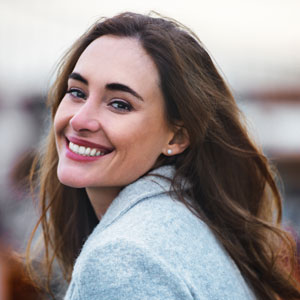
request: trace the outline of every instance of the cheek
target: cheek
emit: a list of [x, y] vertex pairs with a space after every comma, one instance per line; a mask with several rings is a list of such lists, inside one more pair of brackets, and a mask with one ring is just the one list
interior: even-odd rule
[[124, 147], [131, 147], [137, 144], [147, 143], [152, 137], [155, 133], [156, 130], [152, 124], [146, 120], [142, 118], [128, 118], [128, 120], [120, 122], [119, 120], [108, 122], [106, 124], [103, 128], [106, 133], [113, 144], [118, 145]]
[[53, 123], [54, 125], [55, 135], [57, 135], [61, 133], [64, 128], [68, 125], [70, 117], [70, 109], [67, 109], [62, 101], [56, 112]]
[[59, 129], [61, 126], [61, 119], [59, 114], [58, 111], [57, 111], [54, 118], [53, 125], [55, 136], [56, 134], [59, 130]]
[[157, 123], [152, 121], [153, 120], [143, 120], [143, 122], [129, 122], [128, 124], [121, 127], [117, 126], [107, 128], [108, 137], [112, 143], [118, 150], [123, 152], [124, 155], [128, 154], [139, 155], [137, 156], [144, 155], [148, 158], [152, 156], [155, 157], [160, 155], [168, 137], [168, 131], [162, 122]]

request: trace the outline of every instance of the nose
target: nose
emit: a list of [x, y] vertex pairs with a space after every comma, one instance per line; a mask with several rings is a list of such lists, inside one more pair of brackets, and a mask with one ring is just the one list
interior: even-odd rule
[[72, 128], [76, 131], [89, 131], [94, 132], [98, 131], [101, 127], [101, 125], [97, 117], [97, 109], [91, 105], [89, 104], [91, 103], [86, 102], [73, 116], [70, 120], [69, 122]]

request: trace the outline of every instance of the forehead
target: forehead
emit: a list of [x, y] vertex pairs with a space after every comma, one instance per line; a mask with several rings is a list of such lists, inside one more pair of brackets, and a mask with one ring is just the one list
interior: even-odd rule
[[84, 51], [79, 58], [73, 71], [79, 72], [82, 75], [89, 77], [89, 80], [119, 81], [123, 83], [135, 86], [144, 85], [147, 81], [147, 86], [151, 85], [159, 86], [159, 75], [155, 64], [150, 56], [146, 52], [136, 38], [121, 37], [110, 35], [105, 35], [93, 41]]

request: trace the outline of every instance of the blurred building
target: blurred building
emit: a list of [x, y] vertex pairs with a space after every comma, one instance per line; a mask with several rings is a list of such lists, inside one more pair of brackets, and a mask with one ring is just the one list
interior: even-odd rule
[[273, 89], [262, 89], [249, 92], [244, 95], [244, 100], [240, 102], [240, 106], [246, 115], [249, 121], [249, 125], [256, 140], [262, 145], [265, 152], [277, 168], [284, 184], [282, 192], [284, 199], [284, 223], [293, 227], [300, 235], [300, 86], [290, 87], [283, 86], [274, 87]]

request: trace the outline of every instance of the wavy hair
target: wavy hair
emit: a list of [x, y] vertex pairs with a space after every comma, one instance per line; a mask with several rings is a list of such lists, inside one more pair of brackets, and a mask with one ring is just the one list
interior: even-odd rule
[[[281, 228], [281, 197], [275, 182], [275, 174], [266, 158], [250, 138], [242, 121], [240, 112], [231, 93], [198, 37], [186, 27], [173, 20], [157, 16], [149, 16], [127, 12], [110, 18], [98, 20], [70, 49], [61, 62], [57, 78], [49, 93], [48, 102], [52, 110], [52, 121], [62, 99], [67, 91], [67, 80], [81, 54], [91, 42], [104, 35], [136, 38], [155, 63], [160, 76], [160, 87], [164, 96], [166, 117], [170, 124], [182, 124], [189, 136], [190, 146], [181, 154], [173, 157], [159, 156], [156, 166], [171, 164], [175, 166], [176, 172], [172, 185], [180, 200], [209, 226], [238, 267], [242, 275], [258, 299], [300, 299], [299, 287], [293, 277], [294, 247], [292, 240]], [[59, 262], [67, 280], [70, 280], [73, 266], [83, 244], [98, 221], [84, 189], [77, 189], [65, 186], [59, 182], [56, 172], [58, 160], [55, 144], [54, 131], [51, 127], [45, 150], [33, 166], [32, 173], [38, 172], [39, 197], [41, 205], [41, 217], [39, 221], [43, 229], [43, 244], [45, 251], [45, 263], [49, 278], [54, 258]], [[182, 182], [182, 177], [191, 185], [188, 193], [193, 202], [187, 204]]]

